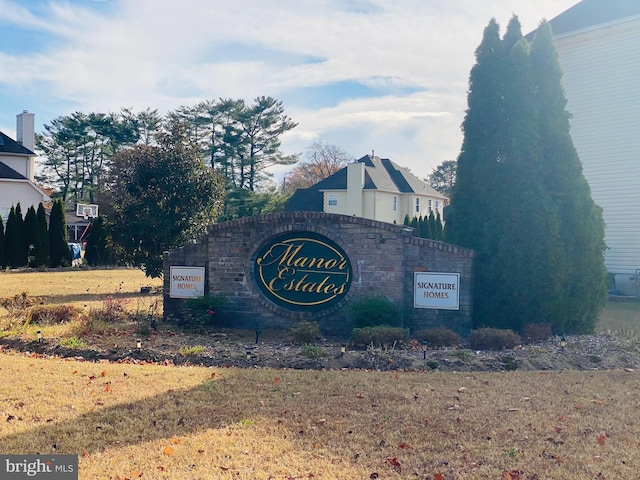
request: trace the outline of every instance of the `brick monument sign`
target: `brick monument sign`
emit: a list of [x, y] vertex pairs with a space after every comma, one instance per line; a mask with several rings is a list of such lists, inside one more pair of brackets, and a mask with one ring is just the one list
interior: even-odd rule
[[466, 336], [471, 326], [471, 305], [472, 251], [446, 243], [415, 237], [413, 228], [356, 217], [318, 212], [283, 212], [239, 219], [214, 225], [207, 235], [181, 248], [166, 252], [164, 258], [164, 317], [178, 316], [188, 298], [211, 294], [224, 299], [217, 312], [226, 325], [244, 328], [289, 328], [302, 320], [316, 321], [323, 331], [330, 334], [348, 334], [353, 326], [350, 307], [356, 299], [383, 295], [401, 309], [404, 327], [415, 331], [423, 328], [444, 326]]

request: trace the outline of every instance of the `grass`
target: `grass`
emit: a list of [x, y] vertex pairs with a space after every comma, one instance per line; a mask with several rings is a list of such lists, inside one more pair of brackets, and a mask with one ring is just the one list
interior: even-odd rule
[[[553, 479], [635, 478], [640, 468], [640, 372], [631, 371], [462, 373], [426, 372], [318, 371], [184, 367], [134, 363], [93, 363], [0, 351], [0, 436], [4, 454], [78, 454], [80, 479], [287, 479], [291, 478], [334, 479], [376, 478], [395, 479]], [[45, 296], [50, 303], [72, 303], [101, 308], [108, 297], [129, 300], [128, 309], [147, 296], [139, 296], [139, 288], [152, 283], [138, 270], [72, 271], [39, 273], [0, 273], [0, 291], [4, 297], [28, 291], [30, 295]], [[597, 329], [640, 338], [640, 304], [608, 303]], [[70, 345], [82, 341], [75, 330], [65, 325], [53, 327]]]
[[4, 454], [49, 453], [79, 454], [80, 479], [154, 478], [161, 479], [231, 478], [236, 479], [298, 478], [331, 479], [378, 478], [447, 478], [482, 479], [521, 478], [587, 479], [598, 478], [635, 478], [640, 465], [639, 442], [640, 375], [634, 371], [590, 372], [427, 373], [235, 369], [94, 363], [35, 357], [7, 352], [0, 356], [0, 433]]
[[2, 297], [8, 297], [26, 292], [31, 296], [43, 297], [48, 304], [70, 304], [82, 308], [95, 308], [100, 307], [105, 299], [110, 296], [129, 300], [133, 308], [137, 300], [149, 296], [140, 294], [140, 288], [144, 286], [162, 287], [162, 279], [148, 279], [140, 269], [67, 269], [67, 270], [22, 272], [0, 271], [0, 292]]

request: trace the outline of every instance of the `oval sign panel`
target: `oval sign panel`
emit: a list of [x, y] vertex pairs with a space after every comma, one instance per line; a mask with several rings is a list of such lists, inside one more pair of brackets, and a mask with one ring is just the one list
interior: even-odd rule
[[323, 309], [336, 304], [345, 296], [350, 287], [352, 279], [352, 268], [346, 253], [336, 244], [326, 237], [312, 232], [289, 232], [273, 238], [256, 252], [254, 269], [256, 284], [269, 300], [282, 307], [291, 310], [302, 310]]

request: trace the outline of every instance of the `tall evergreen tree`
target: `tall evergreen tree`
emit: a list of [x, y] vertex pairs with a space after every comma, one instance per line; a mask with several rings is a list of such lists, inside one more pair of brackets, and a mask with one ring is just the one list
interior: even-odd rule
[[12, 206], [8, 217], [5, 235], [5, 256], [7, 265], [11, 268], [18, 268], [24, 266], [26, 263], [26, 258], [23, 258], [24, 249], [22, 232], [23, 228], [23, 221], [21, 215], [18, 216], [17, 211], [19, 207], [14, 207]]
[[68, 244], [67, 237], [66, 224], [64, 216], [64, 206], [61, 199], [57, 199], [53, 204], [50, 217], [49, 240], [49, 264], [51, 267], [70, 266], [72, 262], [72, 256]]
[[87, 237], [84, 259], [87, 264], [91, 266], [107, 265], [112, 263], [112, 255], [110, 249], [110, 243], [108, 233], [105, 227], [104, 216], [98, 216], [97, 218], [93, 219]]
[[27, 250], [27, 254], [28, 266], [33, 267], [36, 263], [36, 251], [39, 246], [38, 225], [37, 215], [34, 207], [30, 206], [27, 210], [24, 220], [24, 240]]
[[582, 166], [570, 135], [569, 114], [565, 108], [567, 102], [562, 85], [562, 72], [550, 25], [543, 21], [538, 28], [531, 47], [532, 77], [535, 83], [534, 100], [539, 111], [538, 124], [542, 179], [548, 195], [556, 206], [559, 225], [559, 236], [563, 246], [562, 261], [565, 275], [562, 279], [564, 290], [557, 325], [559, 329], [579, 332], [590, 331], [594, 328], [597, 317], [606, 299], [606, 268], [604, 264], [604, 223], [601, 210], [592, 199], [590, 188], [583, 174]]
[[[447, 240], [475, 250], [474, 322], [478, 327], [484, 325], [518, 329], [528, 323], [552, 322], [558, 331], [589, 331], [594, 325], [586, 323], [587, 315], [579, 315], [580, 309], [577, 304], [570, 307], [566, 297], [571, 288], [567, 280], [573, 276], [592, 273], [601, 278], [600, 269], [578, 268], [566, 259], [573, 256], [567, 249], [566, 216], [560, 215], [559, 195], [554, 190], [567, 191], [559, 186], [564, 180], [560, 170], [549, 169], [549, 163], [561, 163], [572, 150], [568, 129], [555, 135], [569, 140], [570, 147], [557, 148], [562, 142], [548, 142], [549, 133], [561, 123], [544, 111], [544, 100], [539, 97], [544, 88], [538, 84], [544, 78], [561, 90], [559, 75], [550, 79], [541, 61], [535, 64], [535, 58], [522, 36], [518, 20], [515, 16], [510, 22], [504, 38], [500, 41], [498, 24], [492, 19], [485, 30], [482, 42], [476, 53], [477, 62], [471, 71], [468, 101], [469, 106], [463, 123], [464, 139], [458, 162], [457, 180], [452, 197], [452, 215], [447, 220]], [[603, 237], [590, 220], [583, 239], [599, 245]], [[556, 116], [567, 119], [563, 104]], [[589, 267], [602, 261], [601, 250]], [[548, 176], [554, 176], [556, 185], [546, 181]], [[578, 188], [566, 195], [573, 196]], [[583, 302], [593, 306], [585, 297]]]
[[0, 218], [0, 269], [4, 269], [6, 267], [5, 250], [5, 237], [4, 226], [3, 221], [1, 215]]
[[45, 209], [42, 201], [38, 206], [36, 214], [37, 215], [38, 235], [38, 245], [36, 252], [35, 266], [39, 267], [47, 264], [49, 260], [49, 236]]

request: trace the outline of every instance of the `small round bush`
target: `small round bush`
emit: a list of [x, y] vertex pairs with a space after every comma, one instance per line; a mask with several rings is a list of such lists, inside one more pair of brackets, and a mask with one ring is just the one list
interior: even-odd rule
[[499, 350], [512, 348], [522, 343], [519, 335], [512, 330], [508, 329], [484, 328], [479, 328], [481, 329], [472, 330], [468, 338], [469, 347], [474, 350]]
[[317, 323], [313, 322], [306, 321], [302, 321], [298, 323], [298, 324], [291, 328], [289, 332], [296, 342], [302, 344], [310, 344], [314, 343], [317, 339], [321, 337], [321, 332], [319, 327]]
[[457, 333], [445, 327], [439, 327], [435, 328], [429, 328], [420, 330], [414, 333], [414, 338], [421, 342], [427, 342], [427, 346], [431, 348], [438, 348], [459, 345], [459, 337]]
[[375, 326], [384, 325], [392, 326], [396, 327], [401, 325], [401, 317], [399, 308], [387, 298], [382, 296], [377, 296], [363, 298], [356, 300], [351, 309], [354, 319], [354, 324], [355, 328], [371, 327]]

